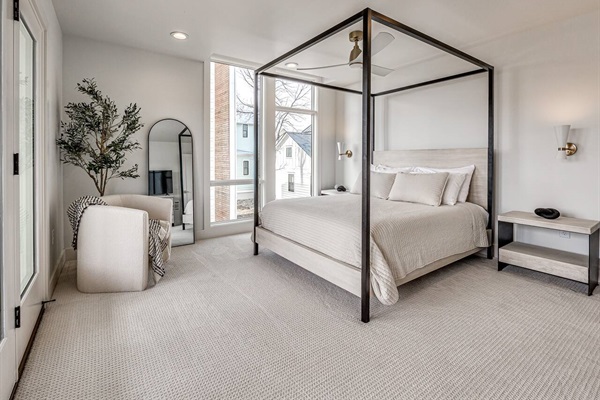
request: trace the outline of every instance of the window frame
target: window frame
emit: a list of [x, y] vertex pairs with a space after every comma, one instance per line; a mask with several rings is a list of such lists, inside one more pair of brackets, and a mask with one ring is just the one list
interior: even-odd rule
[[[229, 186], [254, 184], [255, 170], [251, 170], [248, 179], [242, 179], [227, 181], [217, 181], [211, 179], [211, 149], [211, 130], [212, 126], [211, 115], [213, 108], [211, 104], [211, 83], [214, 72], [211, 67], [211, 63], [219, 63], [254, 71], [262, 65], [248, 61], [221, 55], [211, 55], [204, 69], [204, 105], [203, 109], [206, 116], [203, 123], [204, 131], [210, 134], [203, 135], [202, 141], [204, 158], [201, 176], [202, 184], [196, 186], [197, 197], [203, 199], [201, 218], [196, 227], [198, 237], [210, 237], [247, 232], [252, 225], [252, 220], [234, 219], [222, 221], [212, 221], [211, 209], [214, 205], [211, 196], [211, 188], [217, 186]], [[318, 113], [321, 94], [319, 87], [312, 85], [312, 110], [300, 109], [292, 109], [293, 112], [313, 114], [313, 154], [311, 166], [312, 174], [311, 184], [313, 196], [320, 185], [320, 177], [318, 170], [321, 163], [319, 130], [320, 120]], [[275, 199], [274, 194], [264, 183], [267, 179], [274, 179], [267, 167], [265, 158], [261, 158], [259, 164], [254, 166], [261, 172], [261, 185], [259, 185], [259, 205], [254, 205], [260, 208], [267, 202]], [[263, 87], [264, 93], [262, 99], [266, 103], [262, 117], [267, 122], [275, 112], [276, 106], [275, 102], [271, 103], [269, 99], [274, 98], [275, 80], [263, 76], [258, 80]], [[260, 140], [262, 141], [260, 153], [264, 152], [264, 147], [270, 140], [272, 129], [270, 125], [261, 125]], [[318, 83], [322, 80], [300, 72], [288, 72], [291, 76], [296, 75], [304, 79]], [[254, 138], [257, 133], [248, 131], [248, 138]]]
[[[212, 188], [223, 187], [228, 187], [235, 191], [232, 187], [243, 186], [249, 186], [254, 184], [254, 178], [220, 179], [213, 179], [211, 173], [213, 169], [212, 160], [214, 156], [212, 143], [213, 139], [214, 127], [213, 112], [215, 112], [215, 104], [213, 103], [214, 79], [214, 64], [226, 65], [230, 68], [239, 68], [248, 70], [253, 73], [256, 67], [229, 61], [218, 58], [211, 58], [209, 65], [207, 77], [208, 81], [208, 128], [207, 142], [208, 146], [207, 168], [206, 175], [208, 182], [208, 192], [205, 198], [206, 203], [205, 216], [205, 227], [215, 227], [232, 224], [249, 223], [252, 218], [231, 218], [227, 220], [219, 221], [213, 221], [212, 216], [213, 207], [215, 206], [212, 196]], [[237, 160], [233, 157], [230, 157], [230, 168], [237, 168]], [[237, 133], [235, 133], [235, 128], [231, 127], [230, 130], [233, 140], [237, 140]], [[235, 87], [234, 80], [230, 74], [229, 84], [231, 89]], [[233, 156], [236, 147], [230, 143], [229, 153]], [[230, 210], [234, 209], [232, 198], [230, 198]], [[235, 115], [235, 111], [230, 116]], [[241, 124], [249, 126], [250, 124]], [[250, 137], [248, 128], [248, 137]], [[232, 95], [235, 96], [235, 91]], [[242, 130], [242, 137], [244, 133]]]

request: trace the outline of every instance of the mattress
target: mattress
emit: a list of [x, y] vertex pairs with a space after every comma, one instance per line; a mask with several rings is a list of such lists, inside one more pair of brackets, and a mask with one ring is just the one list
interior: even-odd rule
[[[441, 259], [489, 245], [486, 229], [488, 214], [482, 207], [471, 203], [459, 203], [453, 206], [445, 205], [439, 207], [371, 198], [371, 282], [374, 293], [383, 304], [394, 304], [398, 299], [397, 281], [416, 270]], [[264, 205], [260, 217], [263, 228], [343, 262], [361, 268], [361, 196], [352, 194], [277, 200]]]

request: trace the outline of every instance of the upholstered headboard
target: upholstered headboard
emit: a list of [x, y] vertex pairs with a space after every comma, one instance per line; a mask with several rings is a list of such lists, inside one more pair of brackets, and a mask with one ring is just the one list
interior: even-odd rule
[[402, 167], [417, 166], [439, 168], [449, 168], [460, 167], [475, 164], [475, 169], [471, 183], [469, 194], [467, 201], [481, 206], [487, 210], [487, 202], [488, 154], [488, 148], [467, 148], [465, 149], [438, 149], [374, 151], [373, 156], [373, 165], [382, 164], [395, 167]]

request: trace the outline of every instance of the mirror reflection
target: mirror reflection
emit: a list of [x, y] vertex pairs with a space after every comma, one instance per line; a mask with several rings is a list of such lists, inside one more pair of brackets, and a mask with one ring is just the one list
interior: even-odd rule
[[186, 125], [176, 119], [165, 119], [153, 124], [149, 134], [149, 146], [148, 195], [164, 197], [171, 199], [173, 204], [172, 246], [177, 246], [195, 243], [194, 230], [193, 170], [192, 139], [191, 133]]

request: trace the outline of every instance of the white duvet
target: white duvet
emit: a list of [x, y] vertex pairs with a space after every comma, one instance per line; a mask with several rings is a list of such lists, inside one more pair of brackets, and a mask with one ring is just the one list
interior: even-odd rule
[[[483, 208], [471, 203], [459, 203], [453, 206], [444, 205], [439, 207], [371, 198], [371, 280], [374, 293], [383, 304], [394, 304], [398, 299], [397, 281], [414, 271], [440, 259], [489, 245], [486, 230], [488, 214]], [[279, 200], [268, 203], [261, 212], [261, 223], [263, 228], [346, 263], [361, 267], [361, 195], [339, 195]]]

